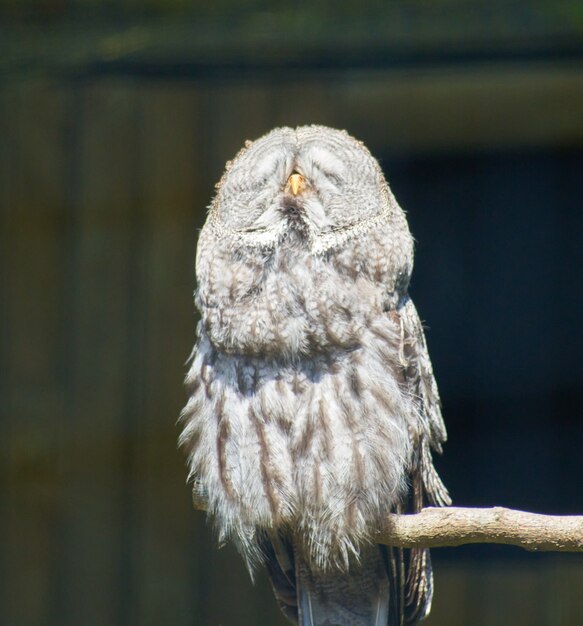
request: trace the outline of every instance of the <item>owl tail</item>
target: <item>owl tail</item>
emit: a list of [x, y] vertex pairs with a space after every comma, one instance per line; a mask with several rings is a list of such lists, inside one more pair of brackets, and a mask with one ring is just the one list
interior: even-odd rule
[[[423, 618], [426, 612], [419, 598], [406, 597], [411, 591], [407, 584], [406, 570], [402, 550], [373, 545], [361, 548], [360, 563], [351, 565], [349, 572], [333, 571], [322, 572], [311, 570], [308, 562], [298, 550], [294, 551], [291, 542], [280, 536], [273, 536], [264, 545], [265, 560], [277, 600], [286, 617], [300, 626], [401, 626], [407, 623], [414, 623]], [[412, 612], [411, 599], [416, 607]]]
[[362, 551], [360, 564], [351, 566], [349, 572], [311, 572], [305, 561], [296, 562], [296, 573], [299, 626], [387, 626], [389, 622], [390, 600], [390, 583], [380, 549], [376, 546], [370, 546]]

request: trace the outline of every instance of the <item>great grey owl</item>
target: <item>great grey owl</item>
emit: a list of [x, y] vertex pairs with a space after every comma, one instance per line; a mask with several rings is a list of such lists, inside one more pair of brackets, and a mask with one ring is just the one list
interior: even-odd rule
[[432, 464], [431, 449], [439, 451], [446, 437], [437, 390], [419, 317], [407, 291], [413, 263], [413, 242], [404, 213], [391, 193], [378, 164], [364, 145], [344, 132], [320, 126], [276, 129], [254, 142], [249, 142], [227, 166], [198, 241], [196, 304], [202, 317], [187, 379], [190, 397], [182, 416], [184, 427], [180, 442], [186, 449], [196, 498], [204, 500], [222, 541], [233, 540], [250, 567], [266, 565], [280, 607], [289, 619], [304, 626], [360, 626], [414, 623], [428, 614], [432, 596], [432, 576], [428, 550], [407, 551], [375, 545], [375, 532], [382, 528], [389, 512], [415, 512], [424, 506], [449, 504], [448, 495]]

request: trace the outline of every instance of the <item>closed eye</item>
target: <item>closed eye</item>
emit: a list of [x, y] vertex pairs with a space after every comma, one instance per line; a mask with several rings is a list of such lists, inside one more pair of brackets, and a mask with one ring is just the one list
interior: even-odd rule
[[329, 180], [330, 180], [336, 184], [337, 186], [341, 186], [343, 182], [343, 178], [339, 175], [335, 173], [329, 171], [323, 170], [321, 170], [321, 173]]
[[260, 178], [255, 179], [249, 181], [249, 185], [248, 189], [257, 192], [263, 189], [267, 186], [270, 179], [270, 175], [265, 175]]
[[261, 226], [252, 225], [247, 227], [241, 228], [236, 230], [236, 232], [241, 233], [253, 233], [264, 232], [268, 229], [266, 228], [267, 227]]
[[248, 188], [254, 190], [259, 190], [279, 182], [284, 177], [284, 173], [286, 169], [286, 160], [282, 156], [279, 149], [273, 148], [257, 156], [257, 159], [250, 162], [246, 171], [249, 173]]

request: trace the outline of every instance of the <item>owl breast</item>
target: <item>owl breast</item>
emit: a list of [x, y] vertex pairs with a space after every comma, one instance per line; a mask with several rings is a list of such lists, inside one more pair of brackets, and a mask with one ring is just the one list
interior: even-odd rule
[[[302, 357], [361, 346], [363, 330], [376, 318], [390, 307], [399, 275], [409, 271], [390, 264], [391, 251], [387, 234], [380, 232], [366, 238], [367, 244], [357, 242], [349, 252], [340, 247], [316, 252], [307, 238], [290, 228], [276, 244], [262, 249], [225, 245], [220, 241], [207, 241], [214, 254], [200, 256], [198, 301], [205, 329], [212, 343], [226, 353], [289, 358]], [[198, 244], [204, 248], [205, 241]]]

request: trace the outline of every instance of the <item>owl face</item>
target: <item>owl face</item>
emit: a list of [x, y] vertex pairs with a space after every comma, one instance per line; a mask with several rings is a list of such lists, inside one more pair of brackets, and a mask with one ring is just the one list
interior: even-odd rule
[[248, 235], [268, 241], [276, 240], [284, 233], [293, 231], [311, 239], [336, 231], [341, 231], [377, 215], [387, 207], [389, 200], [386, 182], [377, 163], [364, 146], [345, 132], [318, 126], [308, 126], [295, 129], [280, 128], [247, 145], [229, 166], [222, 179], [213, 207], [217, 219], [234, 234]]

